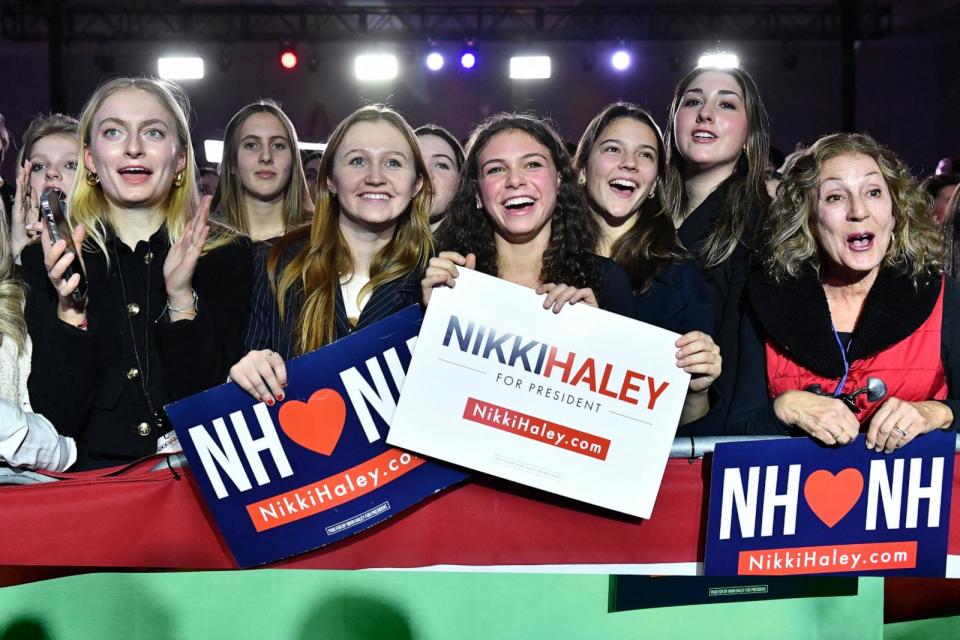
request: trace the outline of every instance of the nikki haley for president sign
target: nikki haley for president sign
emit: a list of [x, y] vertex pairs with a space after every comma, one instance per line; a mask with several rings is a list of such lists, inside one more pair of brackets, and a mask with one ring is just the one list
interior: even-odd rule
[[579, 500], [648, 519], [658, 491], [687, 390], [689, 375], [676, 367], [676, 334], [582, 304], [567, 306], [558, 314], [542, 308], [543, 297], [524, 287], [462, 268], [455, 288], [434, 289], [388, 439], [390, 444]]
[[708, 575], [790, 575], [811, 574], [882, 575], [944, 577], [946, 569], [949, 518], [956, 433], [937, 431], [919, 437], [889, 455], [865, 449], [864, 434], [845, 447], [826, 448], [805, 437], [771, 441], [718, 444], [713, 457], [704, 571]]
[[440, 490], [467, 477], [461, 472], [385, 445], [385, 439], [422, 317], [419, 308], [411, 307], [346, 338], [286, 363], [288, 378], [284, 401], [273, 407], [256, 401], [232, 382], [165, 407], [199, 484], [226, 541], [241, 567], [262, 564], [326, 545], [354, 534], [388, 518]]

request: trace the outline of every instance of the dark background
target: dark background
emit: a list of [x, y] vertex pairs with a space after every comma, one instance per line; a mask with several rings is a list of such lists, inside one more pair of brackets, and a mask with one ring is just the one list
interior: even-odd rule
[[[241, 105], [264, 96], [280, 100], [305, 141], [322, 141], [341, 118], [366, 101], [387, 101], [402, 111], [414, 126], [434, 120], [463, 137], [480, 118], [504, 109], [530, 109], [552, 117], [563, 134], [573, 141], [601, 106], [620, 98], [646, 105], [663, 124], [674, 84], [706, 48], [734, 50], [757, 80], [771, 118], [772, 142], [788, 153], [797, 142], [811, 142], [821, 135], [846, 128], [869, 133], [896, 150], [920, 174], [931, 173], [940, 157], [960, 154], [960, 1], [714, 2], [594, 2], [554, 0], [550, 3], [460, 2], [229, 2], [210, 1], [98, 3], [0, 0], [0, 108], [17, 143], [31, 117], [60, 100], [68, 112], [78, 114], [86, 98], [106, 77], [156, 73], [156, 57], [175, 52], [202, 55], [206, 64], [206, 78], [182, 83], [193, 99], [195, 145], [201, 158], [203, 138], [220, 138], [227, 120]], [[301, 62], [295, 71], [282, 70], [277, 61], [281, 40], [265, 38], [255, 22], [221, 39], [209, 37], [200, 18], [191, 18], [195, 36], [162, 41], [107, 30], [91, 39], [95, 20], [72, 20], [61, 42], [62, 78], [59, 98], [51, 94], [51, 48], [43, 12], [94, 6], [106, 17], [121, 12], [168, 10], [186, 17], [192, 9], [235, 11], [333, 10], [485, 7], [522, 9], [551, 8], [581, 11], [576, 40], [568, 27], [512, 30], [489, 23], [481, 30], [463, 18], [461, 28], [436, 29], [436, 48], [447, 55], [447, 66], [438, 74], [427, 72], [422, 60], [430, 48], [424, 31], [414, 21], [397, 31], [371, 26], [366, 33], [343, 32], [313, 41], [297, 40], [298, 17], [290, 17], [290, 39], [299, 50]], [[353, 78], [353, 56], [367, 50], [390, 51], [400, 58], [400, 77], [382, 84], [361, 84]], [[506, 77], [510, 55], [541, 52], [553, 57], [553, 78], [519, 83]], [[888, 14], [882, 28], [846, 32], [851, 66], [843, 73], [844, 35], [829, 25], [829, 15], [854, 15], [854, 24], [865, 24], [863, 16], [878, 9]], [[591, 25], [582, 13], [619, 5], [636, 12], [638, 21]], [[625, 75], [612, 72], [608, 58], [622, 36], [633, 53], [633, 66]], [[456, 62], [466, 33], [476, 32], [478, 66], [468, 73]], [[731, 36], [728, 17], [769, 14]], [[668, 11], [671, 19], [645, 33], [635, 25]], [[810, 20], [792, 20], [783, 28], [770, 27], [801, 8], [811, 10]], [[13, 152], [4, 161], [3, 175], [13, 177]], [[309, 69], [308, 58], [315, 57], [316, 70]], [[244, 33], [258, 35], [243, 42]]]

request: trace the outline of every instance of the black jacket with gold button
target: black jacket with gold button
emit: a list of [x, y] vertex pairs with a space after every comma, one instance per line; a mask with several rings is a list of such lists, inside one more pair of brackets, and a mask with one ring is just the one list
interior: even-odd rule
[[109, 269], [101, 251], [83, 251], [88, 283], [87, 331], [63, 323], [56, 315], [57, 296], [46, 275], [40, 246], [29, 246], [22, 254], [23, 276], [28, 285], [27, 320], [34, 347], [29, 388], [33, 410], [46, 416], [63, 435], [74, 436], [79, 447], [75, 471], [121, 464], [156, 452], [158, 438], [171, 429], [162, 408], [165, 404], [224, 382], [230, 366], [242, 356], [242, 334], [247, 321], [252, 271], [251, 244], [242, 237], [200, 258], [192, 284], [198, 296], [198, 313], [194, 320], [170, 323], [163, 313], [166, 297], [162, 269], [169, 247], [165, 226], [131, 250], [111, 234], [105, 239], [110, 255]]

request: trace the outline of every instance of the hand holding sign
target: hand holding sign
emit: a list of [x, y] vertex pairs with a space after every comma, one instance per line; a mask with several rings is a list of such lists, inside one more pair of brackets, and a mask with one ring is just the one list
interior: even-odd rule
[[459, 274], [457, 265], [470, 269], [475, 269], [476, 263], [476, 256], [471, 253], [465, 257], [456, 252], [446, 251], [430, 259], [421, 284], [424, 305], [428, 305], [433, 289], [438, 286], [445, 285], [451, 288], [455, 287], [455, 280]]
[[953, 414], [949, 407], [942, 402], [934, 401], [908, 402], [891, 396], [871, 419], [866, 438], [866, 447], [888, 453], [907, 444], [917, 436], [934, 430], [949, 427], [953, 421]]
[[255, 350], [250, 352], [232, 367], [229, 372], [229, 378], [257, 400], [265, 402], [270, 406], [284, 399], [283, 387], [287, 386], [287, 377], [285, 364], [282, 357], [274, 351], [268, 350]]

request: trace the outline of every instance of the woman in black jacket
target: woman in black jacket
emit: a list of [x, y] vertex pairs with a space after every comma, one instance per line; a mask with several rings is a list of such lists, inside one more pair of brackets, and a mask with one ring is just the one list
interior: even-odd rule
[[[121, 78], [105, 83], [90, 98], [81, 117], [82, 162], [68, 200], [68, 217], [74, 226], [73, 245], [81, 250], [81, 257], [68, 250], [64, 239], [52, 243], [46, 228], [42, 245], [28, 247], [23, 254], [24, 275], [29, 285], [28, 324], [35, 346], [29, 388], [35, 409], [47, 415], [64, 434], [78, 439], [78, 470], [118, 464], [169, 449], [170, 426], [163, 412], [164, 404], [222, 382], [240, 350], [250, 287], [250, 243], [217, 229], [212, 235], [206, 221], [209, 201], [199, 205], [193, 152], [187, 124], [188, 100], [176, 85], [157, 79]], [[81, 262], [88, 286], [86, 296], [79, 295], [80, 273], [71, 273]]]
[[648, 112], [635, 105], [621, 102], [608, 105], [588, 125], [580, 140], [574, 161], [580, 184], [600, 228], [600, 254], [611, 258], [630, 275], [635, 301], [634, 318], [682, 334], [677, 341], [677, 365], [692, 375], [680, 423], [689, 427], [682, 431], [685, 435], [718, 433], [722, 430], [721, 411], [713, 411], [716, 420], [699, 421], [719, 404], [719, 397], [709, 398], [709, 389], [721, 371], [721, 357], [712, 336], [716, 331], [716, 318], [710, 295], [700, 267], [679, 245], [670, 215], [663, 207], [662, 175], [665, 167], [664, 147], [659, 129]]

